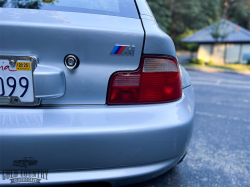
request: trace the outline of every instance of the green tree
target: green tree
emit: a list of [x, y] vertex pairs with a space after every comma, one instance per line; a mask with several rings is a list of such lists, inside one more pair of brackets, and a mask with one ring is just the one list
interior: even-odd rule
[[[181, 37], [190, 31], [199, 30], [203, 28], [219, 21], [223, 18], [227, 18], [232, 21], [241, 26], [250, 30], [250, 0], [147, 0], [151, 8], [160, 27], [171, 36], [175, 43], [177, 48], [184, 47], [181, 43]], [[220, 27], [216, 27], [215, 23], [215, 28], [213, 33], [216, 38]]]
[[170, 13], [164, 0], [148, 0], [148, 3], [157, 21], [159, 26], [164, 32], [169, 33], [169, 30], [171, 22]]
[[220, 0], [189, 0], [147, 0], [152, 10], [159, 25], [162, 29], [169, 34], [176, 44], [177, 48], [181, 46], [181, 42], [180, 37], [183, 34], [188, 30], [198, 30], [208, 25], [217, 20], [220, 13]]
[[200, 1], [198, 0], [177, 0], [175, 1], [167, 0], [167, 3], [169, 7], [172, 7], [172, 16], [171, 14], [172, 21], [170, 34], [173, 39], [174, 39], [179, 35], [183, 33], [188, 29], [192, 29], [191, 30], [201, 27], [196, 25], [201, 23], [196, 22], [197, 15], [198, 15], [201, 10]]
[[193, 54], [198, 50], [199, 45], [195, 43], [183, 43], [181, 42], [184, 38], [193, 34], [197, 31], [195, 30], [191, 30], [187, 29], [185, 32], [177, 37], [176, 41], [181, 44], [181, 48], [187, 50], [191, 52], [191, 58], [195, 57], [194, 56]]
[[[208, 25], [217, 20], [220, 14], [220, 0], [212, 0], [214, 1], [208, 0], [176, 0], [177, 1], [165, 0], [169, 3], [169, 7], [174, 6], [173, 11], [171, 18], [172, 18], [171, 30], [170, 34], [174, 41], [176, 37], [184, 33], [189, 29], [190, 30], [198, 30]], [[171, 3], [175, 3], [172, 6]]]
[[208, 25], [207, 26], [216, 21], [219, 19], [220, 19], [221, 14], [221, 10], [220, 1], [222, 0], [202, 0], [201, 2], [200, 0], [201, 6], [201, 11], [203, 12], [200, 12], [198, 18], [197, 16], [197, 21], [199, 22], [203, 22], [202, 28], [204, 25]]
[[250, 0], [233, 0], [235, 1], [230, 1], [228, 7], [229, 5], [226, 15], [226, 17], [233, 22], [234, 22], [239, 25], [250, 30]]

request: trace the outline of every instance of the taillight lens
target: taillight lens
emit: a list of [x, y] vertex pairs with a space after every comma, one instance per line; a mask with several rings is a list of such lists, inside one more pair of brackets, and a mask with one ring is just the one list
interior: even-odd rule
[[141, 66], [139, 70], [134, 72], [119, 72], [114, 74], [111, 78], [108, 95], [108, 104], [129, 104], [152, 103], [157, 103], [173, 101], [178, 99], [182, 96], [182, 91], [181, 80], [179, 71], [178, 64], [174, 59], [166, 57], [144, 56], [142, 60]]

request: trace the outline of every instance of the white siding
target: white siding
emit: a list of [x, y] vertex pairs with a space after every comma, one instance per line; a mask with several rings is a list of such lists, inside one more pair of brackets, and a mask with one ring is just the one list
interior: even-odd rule
[[[245, 64], [248, 62], [245, 60], [243, 60], [243, 54], [247, 53], [250, 54], [250, 44], [200, 44], [197, 55], [197, 58], [206, 62], [209, 62], [210, 60], [214, 63], [217, 64], [230, 63], [232, 64], [240, 61], [241, 64]], [[211, 49], [212, 47], [212, 51]]]
[[240, 44], [226, 44], [226, 57], [225, 62], [228, 63], [233, 64], [237, 62], [239, 62], [240, 52]]
[[217, 44], [215, 45], [214, 45], [212, 57], [212, 59], [211, 59], [213, 63], [218, 64], [223, 64], [224, 62], [225, 48], [225, 44]]
[[211, 59], [211, 53], [210, 55], [211, 48], [211, 44], [200, 44], [197, 55], [197, 58], [206, 62], [209, 62]]
[[242, 44], [242, 48], [241, 59], [240, 63], [245, 64], [248, 62], [245, 60], [243, 60], [243, 54], [246, 53], [250, 53], [250, 44]]

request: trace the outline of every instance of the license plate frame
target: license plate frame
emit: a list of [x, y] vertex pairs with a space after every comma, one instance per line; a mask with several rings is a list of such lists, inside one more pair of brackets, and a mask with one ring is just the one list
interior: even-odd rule
[[[28, 61], [29, 61], [31, 65], [32, 79], [32, 83], [33, 91], [34, 101], [32, 102], [22, 102], [18, 96], [0, 96], [0, 106], [35, 106], [40, 104], [40, 99], [35, 97], [34, 82], [34, 72], [37, 66], [38, 62], [37, 58], [34, 56], [20, 56], [4, 55], [0, 55], [0, 59], [3, 60], [5, 60], [17, 62], [21, 60]], [[5, 102], [1, 103], [1, 101], [7, 101], [9, 102]]]

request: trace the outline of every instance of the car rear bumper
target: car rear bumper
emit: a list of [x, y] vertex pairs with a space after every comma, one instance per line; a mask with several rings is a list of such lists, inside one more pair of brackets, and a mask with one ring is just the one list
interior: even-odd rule
[[[39, 162], [26, 168], [29, 170], [44, 170], [48, 171], [48, 180], [44, 179], [40, 182], [46, 184], [59, 183], [101, 181], [109, 182], [116, 185], [120, 185], [143, 181], [154, 177], [168, 170], [176, 164], [182, 157], [185, 153], [191, 137], [192, 129], [192, 123], [194, 115], [194, 94], [191, 86], [183, 90], [183, 97], [176, 102], [160, 104], [121, 106], [104, 106], [100, 105], [92, 106], [62, 106], [31, 108], [0, 108], [0, 140], [1, 156], [0, 171], [22, 170], [24, 168], [13, 166], [13, 161], [22, 159], [22, 157], [32, 157]], [[0, 184], [10, 184], [10, 180], [0, 178]]]
[[[128, 167], [114, 168], [106, 169], [84, 170], [65, 171], [53, 172], [49, 172], [47, 176], [48, 180], [44, 179], [41, 180], [41, 185], [54, 185], [80, 183], [87, 182], [85, 183], [92, 182], [104, 182], [102, 181], [108, 182], [114, 186], [121, 186], [133, 183], [137, 183], [148, 180], [152, 179], [164, 173], [175, 165], [176, 165], [180, 158], [175, 158], [173, 159], [156, 163], [138, 166]], [[9, 179], [2, 180], [2, 176], [0, 180], [2, 185], [7, 186], [11, 183]], [[6, 172], [2, 174], [6, 177]]]

